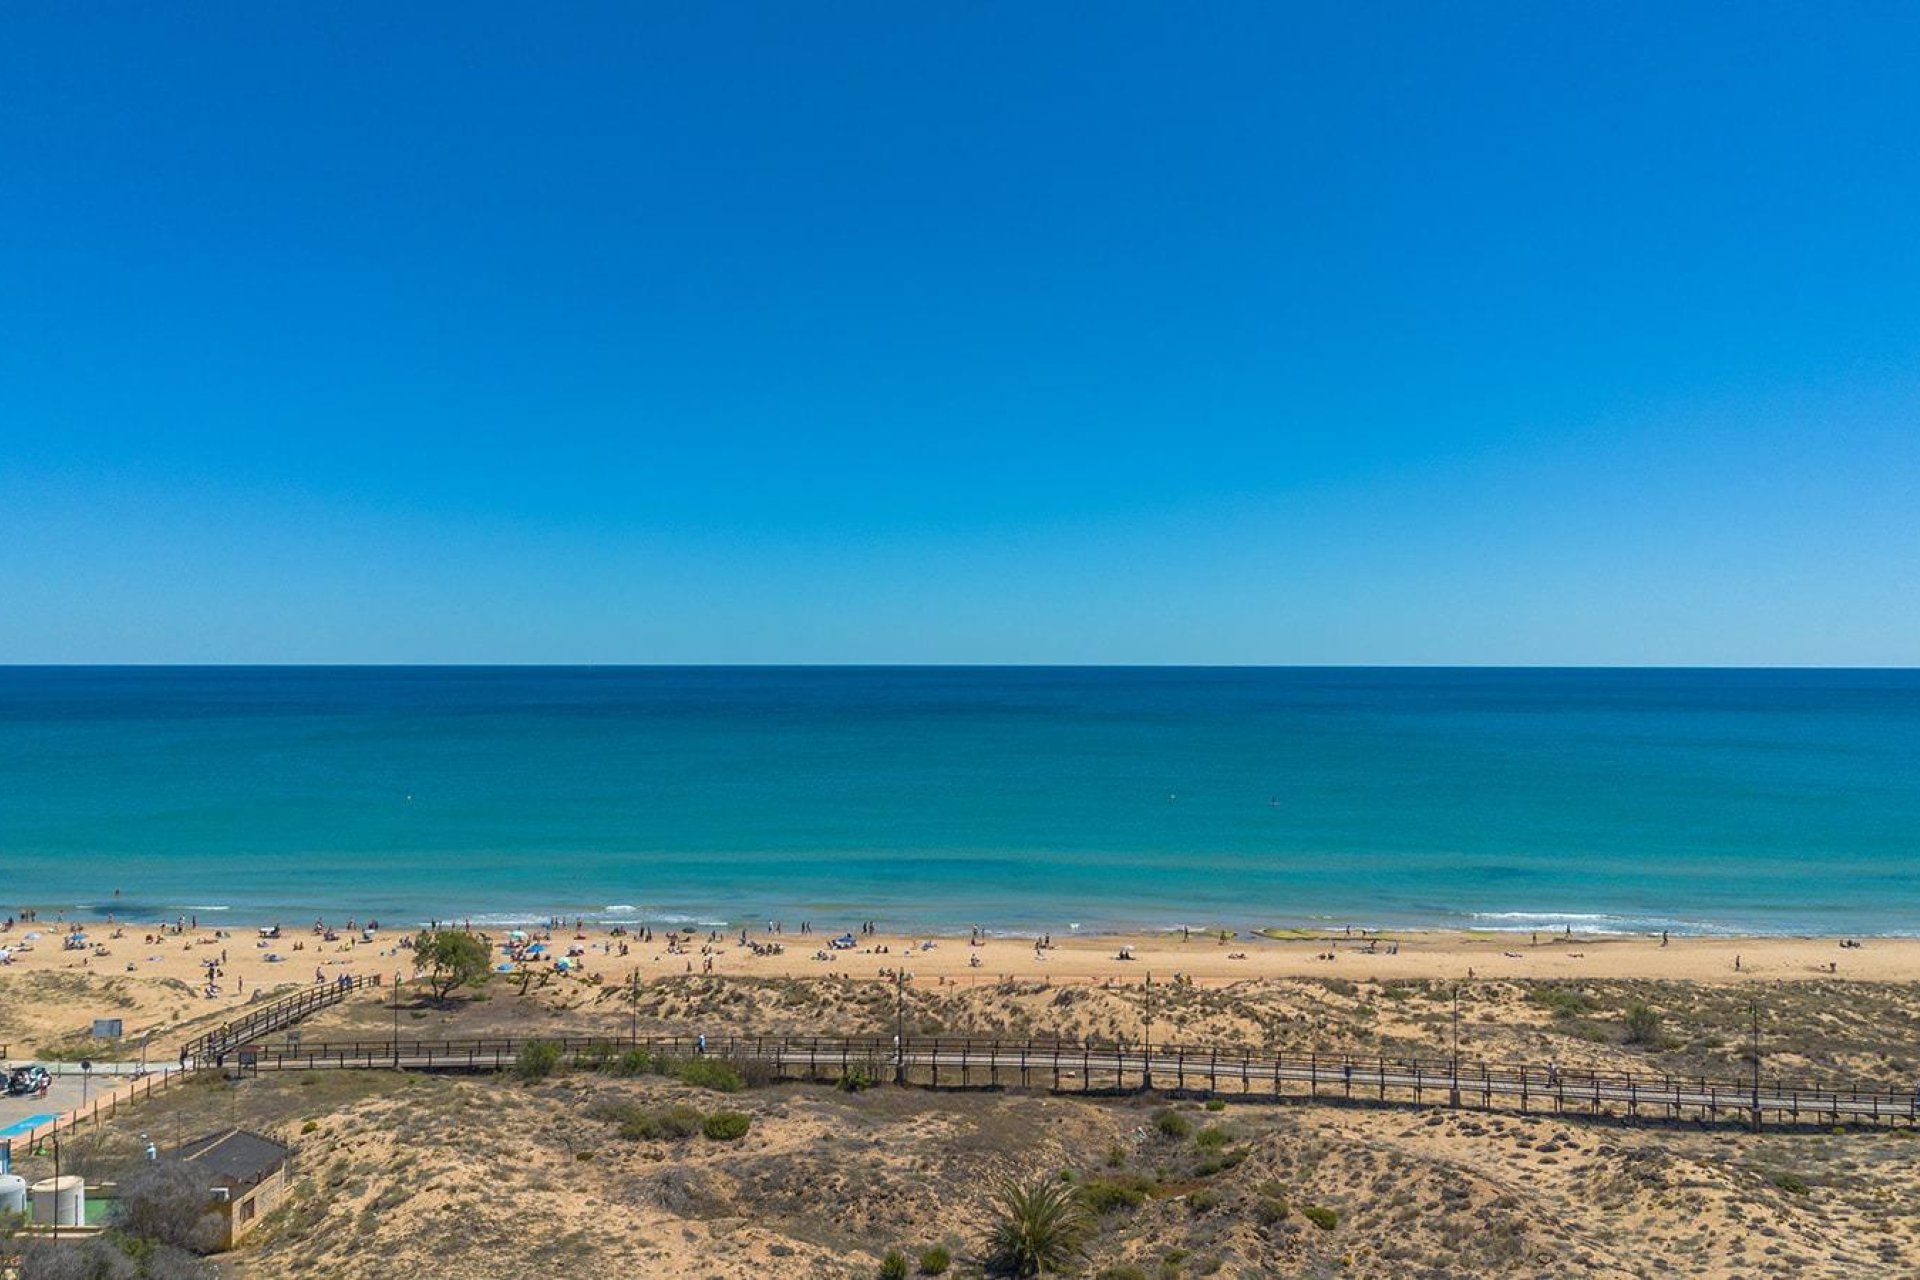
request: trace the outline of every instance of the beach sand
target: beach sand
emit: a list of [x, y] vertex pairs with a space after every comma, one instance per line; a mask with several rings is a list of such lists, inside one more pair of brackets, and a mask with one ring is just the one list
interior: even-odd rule
[[[738, 930], [711, 943], [703, 931], [686, 940], [683, 954], [670, 953], [663, 930], [648, 944], [592, 926], [553, 930], [549, 946], [554, 957], [577, 945], [587, 978], [615, 984], [692, 972], [763, 978], [840, 977], [881, 981], [898, 969], [920, 984], [971, 986], [1007, 979], [1089, 984], [1171, 983], [1177, 975], [1205, 987], [1263, 978], [1341, 978], [1353, 981], [1655, 980], [1724, 984], [1830, 978], [1859, 982], [1920, 982], [1920, 938], [1866, 938], [1855, 948], [1836, 938], [1776, 937], [1720, 938], [1560, 934], [1427, 932], [1238, 934], [1222, 942], [1217, 934], [1055, 936], [1051, 947], [1037, 952], [1031, 938], [916, 938], [890, 933], [859, 937], [853, 950], [831, 950], [827, 933], [749, 931], [754, 942], [781, 942], [784, 954], [759, 956], [739, 944]], [[89, 930], [108, 955], [62, 950], [58, 924], [39, 924], [40, 938], [21, 948], [28, 926], [0, 935], [0, 944], [15, 948], [12, 962], [0, 968], [0, 1046], [21, 1060], [83, 1037], [95, 1017], [123, 1018], [128, 1041], [150, 1036], [150, 1052], [160, 1052], [254, 1000], [350, 975], [411, 980], [412, 952], [397, 946], [405, 932], [385, 929], [370, 943], [353, 934], [332, 942], [297, 928], [268, 944], [253, 929], [199, 930], [142, 941], [160, 926], [130, 924]], [[225, 954], [217, 996], [207, 997], [204, 963]]]

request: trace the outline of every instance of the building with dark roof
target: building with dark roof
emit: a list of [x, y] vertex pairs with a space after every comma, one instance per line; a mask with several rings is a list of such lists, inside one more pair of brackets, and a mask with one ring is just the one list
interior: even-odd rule
[[225, 1229], [222, 1248], [230, 1248], [243, 1238], [285, 1195], [292, 1148], [251, 1131], [233, 1128], [186, 1143], [172, 1154], [205, 1176], [210, 1193], [223, 1210]]

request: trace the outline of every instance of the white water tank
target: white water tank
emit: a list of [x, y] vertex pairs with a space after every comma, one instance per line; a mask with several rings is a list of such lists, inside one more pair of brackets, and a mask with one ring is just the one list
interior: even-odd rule
[[27, 1206], [27, 1182], [22, 1176], [10, 1174], [0, 1174], [0, 1213], [24, 1214]]
[[31, 1189], [33, 1220], [38, 1224], [65, 1226], [84, 1226], [84, 1180], [80, 1176], [67, 1175], [57, 1178], [49, 1178], [33, 1183]]

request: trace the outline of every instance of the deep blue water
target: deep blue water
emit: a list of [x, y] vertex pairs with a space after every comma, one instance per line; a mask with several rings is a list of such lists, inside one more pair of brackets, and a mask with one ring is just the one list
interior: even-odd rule
[[849, 922], [874, 917], [908, 929], [1333, 922], [1530, 927], [1577, 915], [1585, 927], [1920, 933], [1920, 671], [955, 668], [0, 668], [0, 898], [61, 910], [137, 914], [227, 908], [235, 921], [356, 913], [397, 920], [589, 913], [611, 918]]

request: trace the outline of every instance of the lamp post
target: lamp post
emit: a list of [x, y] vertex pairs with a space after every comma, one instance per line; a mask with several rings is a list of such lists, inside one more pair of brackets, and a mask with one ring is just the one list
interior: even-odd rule
[[1151, 1071], [1152, 990], [1150, 970], [1146, 975], [1145, 992], [1142, 1091], [1152, 1090]]
[[[905, 971], [896, 967], [894, 975], [896, 990], [896, 1031], [894, 1047], [895, 1053], [895, 1084], [905, 1085], [904, 996], [904, 983], [906, 976]], [[937, 1076], [937, 1065], [935, 1071]]]
[[637, 1047], [638, 1004], [640, 993], [640, 977], [639, 970], [637, 964], [631, 975], [630, 998], [630, 1047]]
[[1460, 1065], [1459, 1042], [1459, 1008], [1460, 986], [1456, 982], [1452, 995], [1452, 1015], [1451, 1022], [1452, 1052], [1450, 1105], [1459, 1106], [1459, 1069]]

